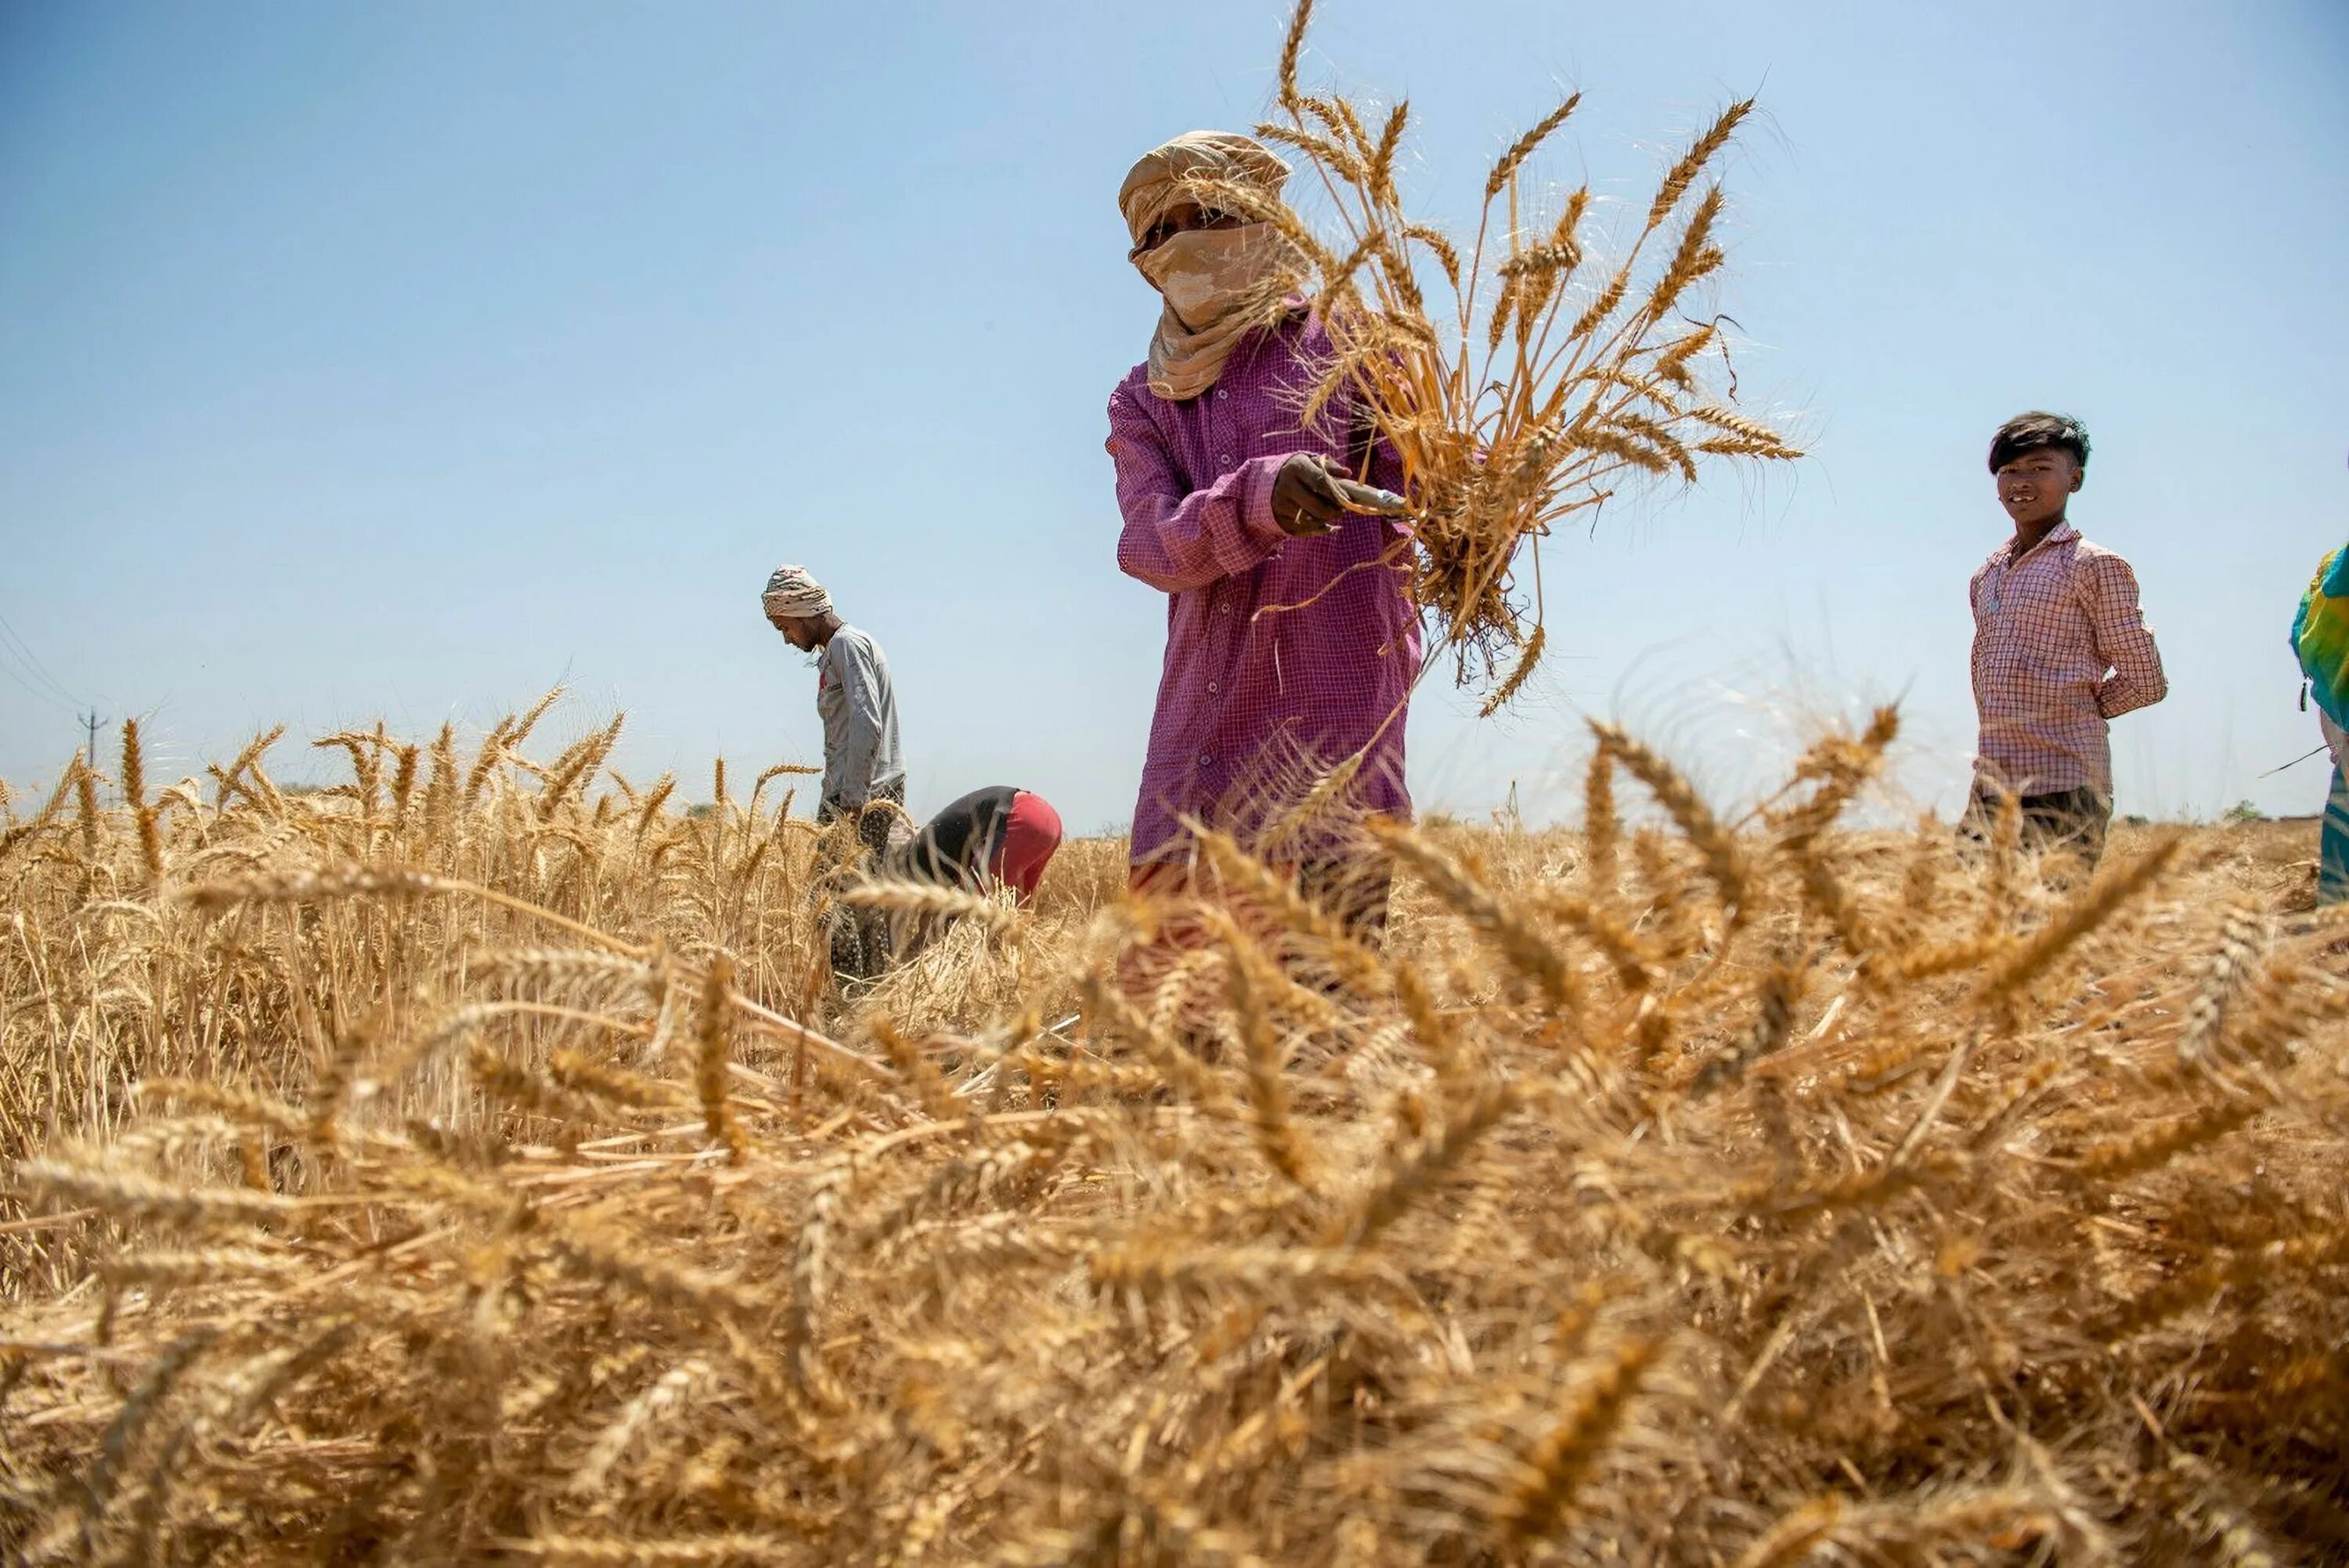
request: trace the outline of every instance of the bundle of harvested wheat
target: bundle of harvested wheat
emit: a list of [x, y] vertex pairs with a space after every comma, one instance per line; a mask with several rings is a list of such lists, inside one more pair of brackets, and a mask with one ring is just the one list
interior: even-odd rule
[[[1615, 262], [1586, 281], [1578, 275], [1589, 253], [1590, 189], [1574, 190], [1545, 221], [1520, 186], [1526, 162], [1578, 106], [1572, 96], [1517, 139], [1489, 171], [1475, 234], [1465, 245], [1405, 212], [1395, 176], [1409, 107], [1398, 101], [1376, 132], [1346, 97], [1301, 92], [1297, 73], [1312, 1], [1299, 0], [1280, 57], [1277, 119], [1257, 134], [1305, 156], [1330, 200], [1336, 232], [1327, 240], [1276, 196], [1213, 178], [1190, 181], [1200, 202], [1276, 224], [1293, 243], [1339, 355], [1304, 410], [1309, 419], [1342, 391], [1355, 392], [1402, 460], [1414, 521], [1413, 594], [1453, 651], [1459, 680], [1496, 676], [1507, 650], [1516, 656], [1486, 707], [1495, 710], [1521, 686], [1543, 652], [1537, 542], [1562, 519], [1599, 508], [1628, 483], [1693, 484], [1703, 457], [1785, 461], [1801, 453], [1774, 428], [1733, 408], [1722, 317], [1699, 318], [1683, 311], [1692, 291], [1725, 263], [1715, 232], [1724, 200], [1719, 183], [1699, 184], [1754, 107], [1751, 98], [1732, 103], [1668, 170]], [[1535, 584], [1530, 604], [1514, 585], [1519, 547], [1530, 542]], [[1424, 268], [1442, 280], [1433, 304]]]

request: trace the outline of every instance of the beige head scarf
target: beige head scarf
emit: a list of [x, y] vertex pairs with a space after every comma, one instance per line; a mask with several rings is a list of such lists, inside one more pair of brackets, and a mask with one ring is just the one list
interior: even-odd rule
[[771, 574], [761, 595], [762, 609], [771, 616], [814, 619], [831, 614], [834, 608], [828, 593], [802, 566], [788, 564], [778, 567]]
[[[1214, 387], [1229, 355], [1248, 332], [1279, 318], [1283, 300], [1301, 277], [1305, 263], [1294, 245], [1269, 222], [1252, 222], [1230, 229], [1186, 232], [1133, 259], [1165, 302], [1149, 350], [1148, 378], [1153, 391], [1175, 401], [1195, 397]], [[1276, 199], [1289, 171], [1283, 161], [1250, 137], [1230, 132], [1194, 131], [1154, 149], [1133, 166], [1120, 189], [1119, 205], [1136, 247], [1168, 211], [1186, 201], [1213, 205], [1212, 193], [1200, 191], [1201, 181], [1238, 185]]]

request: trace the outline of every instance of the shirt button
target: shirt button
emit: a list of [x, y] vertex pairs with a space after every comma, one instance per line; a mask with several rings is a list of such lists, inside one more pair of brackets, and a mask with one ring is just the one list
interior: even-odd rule
[[1231, 607], [1227, 604], [1219, 607], [1219, 614], [1228, 615], [1231, 612]]
[[1216, 695], [1219, 693], [1219, 683], [1210, 681], [1206, 688], [1210, 695]]
[[1213, 760], [1211, 757], [1202, 756], [1199, 759], [1199, 765], [1202, 769], [1212, 767]]
[[1228, 397], [1227, 389], [1217, 387], [1216, 395], [1218, 399], [1223, 399]]
[[1226, 465], [1230, 465], [1234, 460], [1232, 455], [1227, 452], [1221, 455], [1220, 461]]

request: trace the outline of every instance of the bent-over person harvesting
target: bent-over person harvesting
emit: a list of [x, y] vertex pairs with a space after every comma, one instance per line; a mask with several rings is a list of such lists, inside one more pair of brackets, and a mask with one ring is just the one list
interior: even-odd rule
[[[1023, 909], [1031, 903], [1044, 873], [1063, 841], [1063, 826], [1057, 811], [1040, 794], [999, 784], [969, 792], [941, 810], [907, 841], [894, 848], [885, 861], [888, 876], [986, 895], [1009, 889]], [[905, 961], [953, 923], [953, 916], [898, 920], [893, 923], [893, 960]]]
[[906, 877], [982, 894], [1009, 888], [1022, 907], [1030, 903], [1063, 838], [1063, 825], [1055, 809], [1038, 793], [1000, 784], [971, 791], [943, 809], [891, 857], [892, 868]]
[[2090, 442], [2082, 424], [2063, 415], [2033, 410], [2009, 420], [1995, 433], [1988, 459], [1999, 500], [2014, 531], [1971, 578], [1969, 595], [1975, 628], [1970, 668], [1980, 724], [1976, 778], [1966, 829], [1980, 839], [2006, 795], [2016, 797], [2026, 838], [2035, 848], [2071, 848], [2093, 868], [2101, 856], [2114, 801], [2108, 721], [2161, 700], [2168, 688], [2158, 647], [2140, 609], [2136, 574], [2121, 555], [2085, 540], [2067, 519], [2068, 500], [2083, 488]]
[[1133, 166], [1118, 195], [1136, 267], [1163, 298], [1148, 356], [1111, 394], [1108, 444], [1123, 524], [1116, 554], [1121, 570], [1167, 594], [1166, 648], [1133, 826], [1131, 878], [1135, 889], [1178, 890], [1191, 883], [1195, 855], [1186, 819], [1205, 821], [1266, 852], [1364, 936], [1383, 931], [1391, 866], [1337, 830], [1306, 829], [1277, 845], [1262, 841], [1303, 779], [1359, 756], [1354, 779], [1333, 814], [1410, 816], [1404, 765], [1406, 704], [1422, 663], [1421, 625], [1406, 591], [1408, 533], [1387, 516], [1402, 483], [1400, 460], [1347, 395], [1308, 423], [1300, 410], [1333, 353], [1324, 327], [1297, 292], [1300, 260], [1277, 228], [1205, 205], [1193, 181], [1222, 181], [1277, 196], [1288, 166], [1250, 137], [1195, 131], [1155, 149]]
[[[860, 851], [849, 872], [862, 871], [888, 844], [890, 830], [905, 799], [905, 775], [899, 747], [897, 716], [888, 665], [880, 646], [870, 635], [843, 622], [827, 593], [802, 566], [786, 564], [770, 574], [761, 603], [767, 619], [792, 646], [802, 652], [820, 652], [816, 702], [823, 730], [824, 772], [816, 820], [824, 824], [845, 817], [854, 820]], [[831, 932], [833, 973], [849, 979], [870, 979], [880, 975], [887, 961], [887, 921], [874, 911], [842, 911]]]

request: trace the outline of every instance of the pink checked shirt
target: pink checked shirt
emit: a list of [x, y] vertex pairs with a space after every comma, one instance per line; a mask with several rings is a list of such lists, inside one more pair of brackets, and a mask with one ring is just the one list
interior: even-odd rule
[[[1423, 656], [1419, 623], [1405, 593], [1407, 535], [1392, 521], [1350, 514], [1329, 535], [1290, 539], [1272, 518], [1274, 478], [1289, 453], [1323, 453], [1361, 473], [1354, 408], [1340, 401], [1314, 431], [1300, 429], [1299, 410], [1330, 348], [1319, 323], [1300, 307], [1283, 324], [1240, 344], [1214, 387], [1195, 399], [1174, 403], [1152, 392], [1139, 366], [1111, 394], [1109, 441], [1123, 526], [1117, 551], [1121, 570], [1168, 594], [1167, 637], [1162, 676], [1133, 828], [1132, 857], [1137, 863], [1181, 850], [1180, 817], [1193, 813], [1246, 834], [1266, 818], [1266, 799], [1309, 769], [1368, 749], [1354, 792], [1361, 808], [1408, 818], [1411, 807], [1404, 779], [1404, 709]], [[1400, 490], [1400, 462], [1383, 442], [1372, 449], [1368, 482]]]
[[2090, 785], [2108, 798], [2113, 790], [2107, 720], [2161, 700], [2168, 689], [2158, 648], [2139, 608], [2137, 580], [2123, 557], [2085, 541], [2065, 521], [2019, 560], [2011, 560], [2012, 540], [1992, 554], [1972, 576], [1969, 593], [1975, 624], [1971, 675], [1980, 719], [1978, 774], [2023, 794], [2054, 793]]

